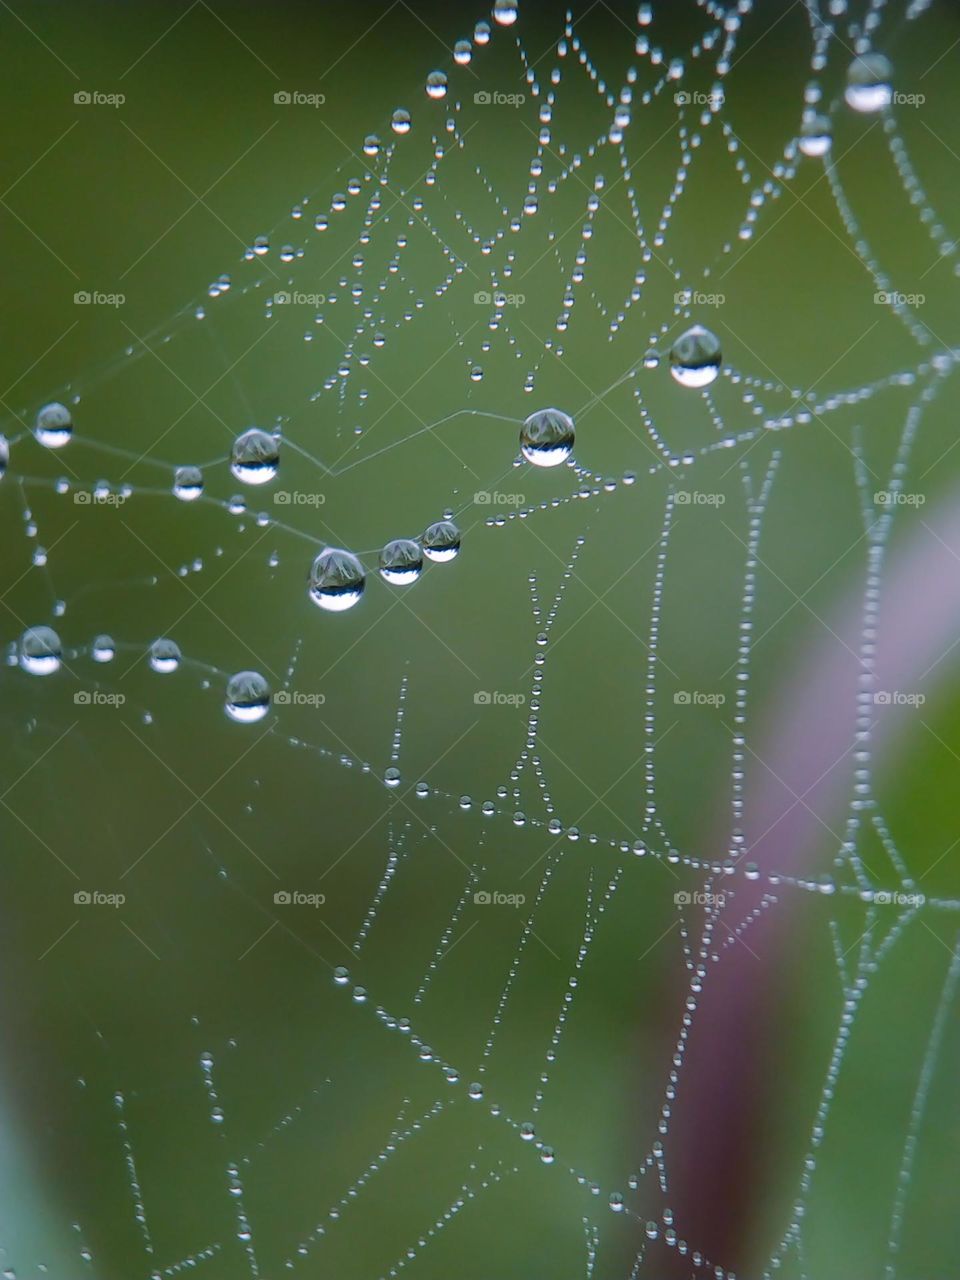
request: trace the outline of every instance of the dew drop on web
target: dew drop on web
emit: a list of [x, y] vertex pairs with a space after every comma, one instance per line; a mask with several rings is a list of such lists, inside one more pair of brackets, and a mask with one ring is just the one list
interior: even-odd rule
[[423, 552], [418, 543], [411, 539], [400, 538], [392, 540], [386, 544], [380, 553], [379, 562], [380, 574], [385, 581], [393, 585], [409, 585], [417, 581], [421, 573], [423, 565]]
[[37, 413], [34, 431], [35, 437], [40, 444], [48, 448], [55, 449], [62, 448], [70, 441], [73, 430], [73, 419], [70, 410], [60, 402], [52, 402], [43, 406]]
[[196, 466], [184, 466], [176, 469], [173, 487], [173, 495], [183, 501], [193, 501], [202, 495], [204, 485], [202, 473]]
[[553, 408], [546, 408], [530, 415], [523, 423], [520, 433], [520, 443], [522, 455], [528, 462], [541, 467], [552, 467], [564, 463], [571, 455], [575, 440], [575, 429], [573, 419], [563, 411]]
[[22, 669], [29, 674], [41, 676], [52, 674], [58, 670], [61, 664], [62, 648], [60, 638], [54, 630], [46, 626], [29, 627], [21, 637], [19, 647], [19, 663]]
[[264, 718], [269, 710], [271, 698], [268, 682], [262, 674], [254, 671], [242, 671], [231, 676], [227, 684], [225, 710], [229, 718], [240, 723], [253, 723]]
[[423, 534], [423, 552], [427, 558], [437, 563], [449, 562], [455, 558], [460, 550], [461, 540], [460, 529], [450, 520], [445, 519], [431, 524]]
[[670, 351], [671, 373], [677, 382], [687, 388], [703, 388], [713, 383], [718, 376], [721, 364], [721, 350], [719, 341], [714, 334], [701, 325], [694, 325], [675, 341]]
[[231, 471], [235, 478], [248, 485], [260, 485], [268, 482], [277, 475], [279, 460], [279, 453], [276, 439], [270, 434], [255, 427], [238, 436], [233, 446], [231, 462]]
[[174, 672], [178, 669], [181, 659], [181, 652], [178, 645], [171, 639], [162, 637], [154, 641], [149, 651], [149, 665], [156, 672], [162, 674], [169, 674]]
[[868, 52], [856, 57], [848, 69], [845, 99], [850, 107], [862, 113], [875, 113], [889, 107], [893, 99], [892, 77], [893, 73], [892, 65], [885, 55], [875, 52]]
[[365, 572], [358, 558], [350, 552], [339, 548], [327, 547], [314, 560], [310, 574], [309, 597], [317, 605], [328, 612], [342, 612], [356, 605], [362, 597], [365, 586]]

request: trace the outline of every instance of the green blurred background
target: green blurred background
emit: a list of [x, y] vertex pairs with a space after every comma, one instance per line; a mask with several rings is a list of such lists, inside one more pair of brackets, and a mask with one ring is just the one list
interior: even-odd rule
[[[563, 7], [525, 5], [515, 24], [455, 68], [450, 51], [488, 12], [435, 5], [91, 4], [3, 6], [3, 173], [8, 338], [0, 350], [6, 435], [14, 441], [3, 489], [3, 639], [43, 622], [57, 627], [68, 660], [54, 679], [3, 669], [3, 1247], [18, 1276], [760, 1275], [792, 1219], [825, 1083], [830, 1104], [809, 1190], [802, 1194], [802, 1251], [788, 1250], [779, 1274], [810, 1278], [880, 1275], [907, 1148], [900, 1274], [921, 1280], [952, 1274], [960, 1037], [952, 1003], [936, 1018], [957, 937], [956, 770], [960, 746], [954, 635], [931, 625], [932, 656], [918, 664], [893, 643], [888, 667], [927, 702], [877, 719], [875, 797], [917, 890], [936, 900], [917, 913], [871, 905], [840, 852], [853, 791], [857, 625], [870, 541], [863, 535], [852, 448], [861, 440], [869, 490], [885, 490], [909, 409], [925, 403], [904, 486], [924, 503], [896, 510], [883, 572], [950, 602], [960, 544], [950, 525], [959, 455], [949, 366], [929, 363], [957, 339], [953, 254], [941, 255], [957, 188], [956, 43], [960, 25], [951, 4], [909, 21], [891, 4], [875, 37], [904, 92], [924, 93], [895, 117], [927, 200], [912, 204], [879, 119], [835, 108], [833, 156], [851, 206], [894, 288], [926, 299], [915, 309], [928, 341], [898, 322], [853, 250], [819, 162], [804, 161], [783, 189], [771, 175], [798, 130], [811, 50], [803, 4], [761, 3], [743, 21], [719, 121], [704, 131], [661, 245], [644, 260], [627, 188], [635, 191], [650, 245], [685, 149], [670, 88], [633, 110], [627, 183], [590, 66], [616, 96], [632, 63], [636, 99], [664, 70], [635, 55], [636, 9], [602, 4], [575, 13], [581, 44], [558, 63]], [[759, 759], [787, 757], [818, 671], [837, 670], [844, 698], [822, 703], [823, 738], [797, 735], [805, 770], [840, 779], [802, 840], [766, 841], [759, 886], [741, 874], [708, 881], [732, 895], [712, 932], [698, 907], [677, 910], [728, 854], [736, 659], [750, 512], [772, 457], [780, 456], [762, 526], [751, 643], [745, 830], [754, 803], [807, 808]], [[463, 531], [463, 552], [401, 595], [371, 575], [360, 607], [323, 615], [306, 598], [311, 557], [325, 541], [364, 553], [454, 511]], [[640, 365], [654, 335], [683, 327], [674, 294], [685, 287], [723, 294], [708, 316], [730, 369], [754, 379], [695, 393]], [[234, 435], [252, 424], [283, 431], [280, 474], [240, 515], [170, 497], [173, 466], [206, 462], [207, 496], [224, 501], [239, 488], [225, 462]], [[518, 424], [527, 412], [554, 403], [577, 417], [577, 461], [595, 476], [635, 483], [581, 501], [575, 472], [513, 469]], [[550, 809], [529, 763], [515, 782], [528, 709], [478, 703], [477, 692], [532, 696], [531, 574], [545, 612], [564, 587], [544, 666], [537, 739]], [[670, 843], [644, 829], [646, 668], [658, 549], [669, 490], [713, 495], [676, 507], [663, 577], [653, 708], [656, 804]], [[694, 3], [657, 4], [648, 33], [666, 59], [687, 57], [684, 87], [711, 88], [707, 57], [688, 57], [715, 21]], [[249, 666], [303, 697], [242, 728], [223, 713], [225, 677]], [[710, 443], [796, 409], [794, 391], [820, 402], [914, 374], [780, 431], [699, 455]], [[562, 65], [538, 211], [521, 215], [552, 66]], [[45, 452], [25, 430], [48, 399], [75, 402], [77, 440]], [[903, 885], [889, 853], [861, 831], [859, 848], [873, 889]], [[474, 293], [496, 286], [525, 297], [492, 332]], [[926, 625], [922, 608], [885, 597], [880, 635]], [[852, 52], [838, 37], [821, 78], [827, 104], [839, 94]], [[160, 634], [180, 644], [178, 673], [158, 676], [144, 660]], [[776, 184], [751, 241], [737, 241], [751, 191]], [[123, 505], [72, 500], [100, 479], [134, 489]], [[650, 425], [675, 455], [699, 454], [681, 476], [658, 463]], [[276, 289], [325, 294], [323, 305], [270, 306]], [[382, 784], [402, 704], [399, 788]], [[674, 1064], [685, 1016], [711, 1028]], [[352, 948], [386, 872], [392, 877], [359, 954]], [[523, 908], [476, 904], [475, 890], [526, 895]], [[124, 894], [120, 908], [74, 904], [77, 890]], [[277, 890], [324, 894], [322, 907], [275, 904]], [[845, 1004], [855, 994], [835, 1083], [829, 1073]], [[547, 1052], [573, 976], [577, 981], [555, 1060]], [[521, 107], [475, 104], [474, 93], [525, 93]], [[276, 92], [323, 93], [321, 108], [274, 102]], [[118, 642], [110, 668], [88, 653], [93, 635]], [[76, 293], [124, 294], [122, 306], [74, 304]], [[571, 499], [490, 528], [516, 505]], [[451, 76], [441, 103], [422, 86], [434, 68]], [[643, 273], [641, 296], [612, 335], [610, 323]], [[75, 104], [75, 93], [124, 94], [122, 105]], [[413, 116], [409, 137], [396, 138], [390, 114], [399, 105]], [[82, 706], [78, 691], [124, 695], [117, 705]], [[682, 691], [723, 695], [721, 706], [678, 703]], [[548, 195], [544, 185], [578, 154], [583, 162]], [[546, 819], [583, 829], [579, 842], [556, 837]], [[586, 214], [598, 174], [605, 180], [596, 217]], [[568, 329], [557, 332], [565, 291], [573, 294]], [[663, 1142], [667, 1178], [646, 1157]], [[225, 272], [231, 287], [217, 298], [207, 288]]]

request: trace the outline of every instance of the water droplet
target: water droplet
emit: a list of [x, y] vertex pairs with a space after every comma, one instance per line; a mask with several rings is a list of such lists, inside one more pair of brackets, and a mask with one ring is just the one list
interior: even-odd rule
[[399, 784], [401, 780], [401, 774], [399, 769], [395, 767], [389, 767], [384, 771], [383, 780], [386, 786], [392, 788], [396, 788]]
[[349, 971], [345, 966], [337, 966], [333, 972], [333, 980], [336, 985], [341, 986], [347, 985], [350, 979]]
[[520, 434], [521, 452], [526, 460], [537, 466], [548, 467], [559, 465], [568, 459], [573, 449], [575, 434], [573, 419], [561, 410], [547, 407], [530, 415], [523, 423]]
[[277, 443], [272, 435], [254, 427], [238, 436], [233, 446], [231, 468], [233, 475], [242, 482], [251, 485], [265, 484], [277, 475], [279, 456]]
[[473, 1082], [468, 1087], [468, 1095], [471, 1100], [480, 1100], [483, 1096], [483, 1085], [477, 1082]]
[[418, 579], [422, 571], [423, 553], [418, 543], [410, 539], [401, 538], [388, 542], [381, 551], [379, 561], [380, 573], [384, 580], [393, 585], [409, 585]]
[[149, 664], [154, 671], [163, 674], [172, 673], [178, 669], [181, 659], [181, 652], [178, 646], [172, 639], [161, 637], [154, 641], [149, 651]]
[[809, 117], [804, 121], [798, 143], [801, 153], [810, 158], [819, 158], [824, 156], [830, 151], [832, 144], [832, 126], [828, 117], [821, 115], [814, 115]]
[[173, 495], [183, 501], [192, 501], [201, 496], [204, 485], [203, 477], [201, 471], [195, 466], [178, 467], [175, 473], [173, 488]]
[[411, 126], [411, 117], [410, 113], [406, 108], [398, 107], [393, 113], [391, 122], [394, 133], [401, 136], [405, 135], [410, 132]]
[[702, 326], [694, 325], [675, 341], [670, 352], [671, 372], [676, 381], [688, 388], [703, 388], [711, 384], [718, 375], [721, 363], [721, 350], [719, 341], [714, 334]]
[[19, 663], [23, 670], [34, 675], [48, 675], [57, 671], [60, 667], [62, 648], [59, 636], [51, 628], [44, 626], [28, 628], [22, 635], [19, 646]]
[[0, 434], [0, 479], [6, 472], [9, 461], [9, 445], [6, 437]]
[[363, 145], [363, 153], [369, 157], [376, 156], [380, 149], [380, 138], [375, 134], [370, 134], [365, 137]]
[[227, 684], [225, 708], [227, 716], [240, 723], [253, 723], [263, 718], [269, 709], [271, 698], [268, 682], [262, 674], [254, 671], [242, 671], [231, 676]]
[[461, 535], [456, 525], [451, 520], [442, 520], [430, 525], [423, 535], [423, 551], [427, 558], [438, 563], [450, 561], [456, 557], [460, 549]]
[[508, 26], [512, 25], [517, 21], [518, 11], [516, 0], [495, 0], [493, 11], [494, 20], [501, 26]]
[[446, 73], [441, 70], [434, 70], [429, 73], [426, 82], [426, 92], [429, 97], [434, 100], [441, 100], [446, 96], [448, 87], [448, 81]]
[[310, 575], [309, 597], [318, 606], [328, 611], [344, 611], [356, 605], [363, 595], [365, 584], [365, 572], [357, 557], [345, 550], [327, 546], [314, 560]]
[[50, 402], [38, 411], [35, 423], [35, 437], [40, 444], [48, 448], [61, 448], [69, 442], [73, 431], [72, 415], [66, 406], [58, 402]]
[[115, 653], [115, 645], [113, 639], [109, 635], [101, 634], [94, 639], [91, 649], [91, 655], [94, 661], [98, 663], [107, 663], [113, 660]]
[[892, 80], [893, 68], [888, 58], [878, 52], [867, 52], [854, 59], [848, 70], [845, 98], [848, 105], [859, 112], [870, 113], [877, 112], [889, 106], [893, 98]]

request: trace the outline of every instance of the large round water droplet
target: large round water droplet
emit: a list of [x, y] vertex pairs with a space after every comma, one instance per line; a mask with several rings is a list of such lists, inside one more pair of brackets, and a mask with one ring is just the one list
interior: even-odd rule
[[202, 495], [204, 484], [203, 477], [200, 469], [194, 466], [178, 467], [175, 473], [173, 488], [173, 495], [183, 501], [193, 501]]
[[149, 654], [149, 664], [154, 671], [163, 674], [175, 672], [179, 666], [181, 658], [181, 652], [178, 645], [172, 640], [168, 638], [158, 638], [151, 646]]
[[407, 109], [400, 107], [394, 111], [391, 122], [394, 133], [401, 136], [406, 135], [411, 130], [411, 117], [410, 113]]
[[60, 402], [51, 402], [40, 409], [37, 414], [34, 431], [35, 437], [40, 444], [48, 448], [60, 448], [67, 444], [71, 438], [73, 430], [73, 422], [70, 410]]
[[456, 557], [460, 549], [461, 535], [456, 525], [451, 520], [443, 520], [430, 525], [425, 532], [422, 539], [424, 555], [432, 561], [440, 563], [450, 561]]
[[365, 585], [365, 573], [360, 561], [351, 553], [342, 549], [327, 547], [315, 559], [310, 572], [309, 598], [318, 606], [328, 611], [344, 611], [356, 605], [362, 597]]
[[832, 144], [832, 127], [830, 119], [823, 115], [814, 115], [809, 117], [804, 121], [798, 143], [801, 153], [810, 158], [821, 158], [830, 151]]
[[553, 408], [547, 408], [531, 414], [522, 425], [520, 433], [521, 453], [526, 460], [537, 466], [548, 467], [559, 465], [568, 459], [572, 451], [575, 438], [574, 420], [563, 411]]
[[116, 651], [114, 641], [110, 635], [101, 634], [95, 637], [91, 647], [91, 656], [95, 662], [102, 664], [112, 662]]
[[48, 626], [29, 627], [21, 637], [19, 645], [19, 664], [24, 671], [34, 675], [48, 675], [57, 671], [61, 663], [62, 648], [60, 639], [56, 632]]
[[711, 384], [718, 375], [721, 363], [721, 350], [719, 341], [714, 334], [702, 326], [694, 325], [674, 342], [670, 354], [672, 376], [682, 385], [691, 388], [702, 388]]
[[426, 92], [429, 97], [434, 100], [441, 100], [446, 96], [448, 87], [448, 81], [446, 73], [441, 70], [430, 71], [427, 77], [426, 84]]
[[867, 52], [854, 59], [848, 70], [845, 100], [849, 106], [860, 112], [871, 113], [879, 111], [889, 106], [893, 98], [892, 80], [893, 68], [888, 58], [878, 52]]
[[261, 720], [270, 708], [271, 697], [268, 683], [262, 674], [252, 671], [243, 671], [231, 676], [227, 684], [225, 707], [226, 714], [232, 719], [241, 723], [251, 723]]
[[516, 0], [495, 0], [493, 11], [493, 16], [496, 22], [502, 26], [508, 26], [512, 25], [516, 22], [518, 14], [518, 8]]
[[423, 553], [418, 543], [411, 539], [393, 539], [386, 544], [380, 554], [379, 561], [380, 572], [383, 579], [393, 585], [409, 585], [416, 581], [421, 574], [423, 562]]
[[249, 485], [258, 485], [266, 483], [277, 475], [279, 456], [277, 443], [272, 435], [254, 427], [240, 435], [235, 441], [232, 452], [231, 471], [238, 480]]

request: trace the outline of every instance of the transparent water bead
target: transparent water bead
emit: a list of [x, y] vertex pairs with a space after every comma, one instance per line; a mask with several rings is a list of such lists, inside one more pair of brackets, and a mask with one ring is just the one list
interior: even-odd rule
[[448, 81], [446, 73], [441, 70], [434, 70], [428, 74], [426, 82], [426, 90], [427, 96], [434, 100], [441, 100], [446, 96], [448, 87]]
[[814, 115], [809, 117], [804, 121], [798, 143], [801, 153], [808, 158], [822, 158], [830, 151], [832, 144], [832, 126], [828, 117], [821, 115]]
[[885, 55], [875, 52], [867, 52], [854, 59], [848, 70], [845, 97], [847, 104], [855, 110], [865, 113], [875, 113], [889, 106], [893, 98], [892, 78], [893, 72], [892, 64]]
[[575, 439], [575, 429], [573, 420], [567, 413], [555, 408], [546, 408], [531, 414], [523, 423], [520, 433], [521, 453], [526, 460], [536, 466], [551, 467], [564, 463], [571, 455]]
[[161, 637], [154, 641], [149, 651], [149, 664], [154, 671], [161, 674], [168, 674], [177, 670], [181, 660], [181, 652], [178, 646], [172, 639]]
[[393, 585], [408, 585], [414, 583], [420, 576], [423, 564], [423, 552], [419, 544], [411, 539], [400, 538], [388, 542], [381, 551], [379, 559], [380, 574], [385, 581]]
[[309, 597], [317, 605], [327, 611], [336, 612], [344, 611], [356, 605], [363, 595], [365, 584], [365, 572], [358, 558], [348, 551], [327, 546], [314, 560], [310, 574]]
[[425, 556], [431, 560], [439, 563], [451, 561], [457, 556], [461, 543], [461, 535], [457, 526], [451, 520], [442, 520], [429, 525], [423, 536], [423, 551]]
[[94, 640], [91, 647], [91, 655], [94, 661], [101, 664], [108, 663], [115, 657], [115, 644], [111, 636], [104, 634], [100, 634]]
[[231, 470], [236, 479], [249, 485], [260, 485], [268, 482], [276, 476], [279, 462], [279, 453], [276, 440], [272, 435], [254, 427], [237, 437], [232, 450]]
[[240, 723], [254, 723], [264, 718], [269, 710], [271, 698], [268, 682], [262, 674], [254, 671], [242, 671], [231, 676], [227, 684], [225, 707], [226, 714], [233, 720]]
[[691, 388], [703, 388], [713, 383], [718, 376], [721, 364], [721, 349], [719, 341], [715, 335], [701, 325], [694, 325], [675, 341], [670, 351], [671, 372], [676, 381], [683, 386]]
[[61, 664], [62, 648], [60, 638], [54, 630], [46, 626], [29, 627], [22, 635], [19, 644], [19, 665], [26, 672], [33, 675], [44, 676], [56, 672]]
[[37, 413], [34, 430], [35, 437], [42, 446], [54, 449], [63, 447], [70, 441], [73, 430], [73, 421], [71, 411], [60, 402], [51, 402], [42, 407]]
[[199, 468], [192, 466], [178, 467], [175, 473], [173, 488], [173, 495], [182, 501], [192, 501], [201, 496], [204, 486], [203, 476]]
[[395, 788], [400, 785], [401, 777], [400, 770], [395, 767], [389, 767], [384, 771], [383, 780], [386, 786], [390, 788]]
[[516, 0], [495, 0], [493, 11], [494, 20], [501, 26], [511, 26], [516, 22], [518, 14], [518, 8]]
[[402, 136], [410, 132], [411, 126], [411, 117], [410, 113], [407, 109], [400, 107], [395, 110], [392, 116], [391, 125], [395, 134]]
[[0, 433], [0, 479], [5, 475], [9, 462], [9, 444], [5, 436]]

